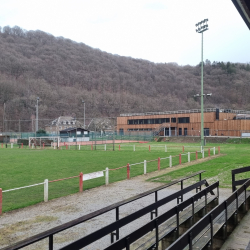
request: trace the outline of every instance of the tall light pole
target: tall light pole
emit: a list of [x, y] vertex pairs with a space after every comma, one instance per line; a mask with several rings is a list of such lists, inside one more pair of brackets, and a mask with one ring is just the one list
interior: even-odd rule
[[39, 97], [37, 97], [36, 111], [36, 133], [38, 130], [38, 107]]
[[82, 103], [84, 104], [84, 130], [85, 128], [85, 103], [82, 99]]
[[201, 144], [203, 150], [204, 144], [204, 122], [203, 105], [203, 32], [209, 29], [207, 23], [208, 19], [204, 19], [204, 20], [196, 24], [197, 29], [196, 30], [197, 33], [201, 33], [202, 34], [201, 49]]

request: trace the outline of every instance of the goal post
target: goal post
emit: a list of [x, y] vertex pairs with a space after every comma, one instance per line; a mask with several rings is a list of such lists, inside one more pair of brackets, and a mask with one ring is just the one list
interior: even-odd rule
[[43, 145], [47, 147], [51, 147], [52, 144], [58, 148], [59, 148], [60, 142], [60, 137], [58, 136], [47, 136], [43, 137], [29, 137], [29, 147], [33, 146], [32, 145], [40, 147], [43, 147]]

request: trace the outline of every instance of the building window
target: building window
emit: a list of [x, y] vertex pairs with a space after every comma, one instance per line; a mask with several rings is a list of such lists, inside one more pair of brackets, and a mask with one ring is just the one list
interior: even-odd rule
[[190, 123], [190, 118], [188, 117], [180, 117], [182, 118], [178, 118], [178, 123]]
[[176, 123], [176, 118], [171, 118], [171, 122], [174, 123]]

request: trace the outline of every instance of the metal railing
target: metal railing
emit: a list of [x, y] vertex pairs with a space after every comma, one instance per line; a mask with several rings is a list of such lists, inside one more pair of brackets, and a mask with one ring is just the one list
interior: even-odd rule
[[244, 184], [248, 179], [249, 181], [249, 178], [245, 179], [239, 180], [236, 181], [235, 179], [235, 175], [241, 173], [247, 172], [250, 171], [250, 166], [246, 167], [245, 167], [232, 170], [232, 192], [236, 191], [236, 186], [237, 186]]
[[[123, 225], [125, 225], [139, 217], [143, 214], [149, 213], [154, 214], [157, 216], [157, 209], [161, 206], [174, 199], [184, 200], [182, 195], [194, 189], [200, 190], [201, 185], [208, 185], [206, 180], [201, 180], [201, 174], [206, 171], [200, 171], [188, 176], [156, 188], [135, 196], [126, 200], [119, 202], [76, 219], [41, 233], [33, 236], [29, 238], [13, 244], [0, 250], [16, 250], [40, 241], [46, 238], [49, 238], [49, 243], [48, 249], [53, 250], [53, 239], [54, 235], [65, 230], [73, 227], [96, 217], [106, 213], [112, 210], [116, 210], [115, 211], [116, 222], [113, 223], [104, 228], [97, 231], [79, 240], [82, 242], [84, 238], [84, 244], [81, 243], [81, 246], [92, 243], [103, 236], [100, 235], [106, 235], [111, 233], [111, 243], [114, 239], [114, 235], [118, 241], [119, 237], [119, 228]], [[119, 207], [149, 195], [151, 194], [155, 194], [155, 202], [147, 207], [134, 213], [122, 219], [119, 219]], [[164, 189], [178, 183], [181, 183], [181, 190], [174, 194], [166, 197], [158, 201], [158, 191]], [[183, 188], [183, 181], [196, 176], [199, 175], [199, 182], [192, 185], [184, 189]], [[75, 248], [65, 246], [67, 247], [61, 249], [73, 249]], [[79, 243], [73, 243], [71, 244], [77, 245]]]
[[246, 182], [227, 199], [219, 205], [212, 210], [193, 226], [184, 234], [174, 242], [171, 246], [166, 249], [171, 250], [176, 250], [176, 249], [180, 250], [185, 248], [188, 246], [190, 250], [194, 249], [193, 248], [193, 239], [199, 235], [206, 227], [209, 227], [210, 231], [209, 239], [208, 237], [206, 237], [208, 242], [209, 240], [212, 247], [213, 243], [213, 236], [214, 238], [213, 225], [214, 219], [223, 213], [225, 217], [225, 221], [224, 225], [226, 225], [227, 227], [228, 220], [230, 217], [228, 214], [228, 207], [234, 202], [236, 203], [235, 208], [233, 212], [237, 212], [239, 208], [239, 196], [243, 194], [243, 201], [246, 205], [247, 193], [246, 195], [246, 190], [250, 185], [250, 180], [247, 180]]
[[[178, 232], [179, 230], [180, 223], [179, 218], [179, 213], [191, 205], [192, 207], [192, 217], [194, 214], [194, 203], [196, 202], [204, 196], [205, 196], [205, 204], [206, 206], [207, 193], [212, 191], [214, 189], [219, 187], [219, 182], [217, 182], [209, 186], [193, 196], [176, 206], [159, 216], [148, 223], [142, 227], [130, 234], [106, 248], [104, 249], [107, 250], [113, 250], [122, 249], [127, 248], [125, 249], [130, 249], [130, 245], [153, 230], [155, 230], [155, 248], [153, 249], [158, 249], [158, 244], [161, 239], [158, 234], [159, 226], [169, 219], [174, 216], [176, 216], [176, 227], [172, 229]], [[71, 248], [61, 248], [65, 250]], [[174, 248], [176, 249], [174, 250], [178, 249], [180, 248]]]

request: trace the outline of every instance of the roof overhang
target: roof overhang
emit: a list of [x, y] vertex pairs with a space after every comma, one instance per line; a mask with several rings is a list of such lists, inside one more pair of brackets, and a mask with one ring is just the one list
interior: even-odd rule
[[249, 29], [250, 29], [250, 0], [232, 0], [232, 1], [237, 9], [239, 13], [245, 22]]

